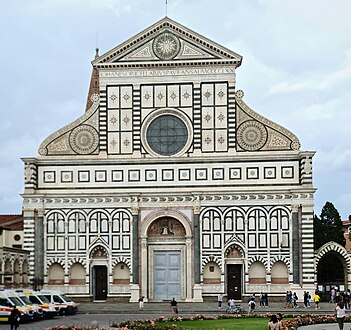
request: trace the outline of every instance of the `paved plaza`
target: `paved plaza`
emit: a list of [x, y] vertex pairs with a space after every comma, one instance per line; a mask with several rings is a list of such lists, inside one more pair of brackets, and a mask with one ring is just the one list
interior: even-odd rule
[[[139, 312], [138, 303], [83, 303], [79, 305], [79, 311], [77, 315], [63, 317], [59, 316], [51, 320], [45, 320], [23, 324], [20, 325], [20, 330], [28, 330], [45, 329], [49, 327], [60, 325], [98, 325], [107, 329], [112, 329], [111, 324], [129, 320], [146, 319], [150, 319], [162, 316], [171, 316], [169, 301], [154, 303], [145, 303], [144, 310]], [[316, 310], [312, 307], [310, 308], [286, 309], [283, 302], [279, 303], [275, 302], [268, 307], [262, 307], [257, 309], [256, 313], [273, 313], [282, 312], [285, 314], [316, 313], [321, 314], [334, 314], [334, 304], [328, 303], [322, 303], [320, 309]], [[185, 303], [181, 302], [179, 305], [179, 316], [189, 316], [198, 314], [213, 315], [221, 313], [225, 313], [226, 305], [219, 309], [216, 302], [192, 303]], [[338, 329], [337, 324], [329, 324], [325, 325], [318, 325], [299, 328], [302, 330], [327, 330]], [[0, 330], [9, 329], [9, 324], [0, 324]], [[344, 330], [351, 330], [351, 323], [345, 325]], [[246, 304], [243, 305], [247, 311]]]

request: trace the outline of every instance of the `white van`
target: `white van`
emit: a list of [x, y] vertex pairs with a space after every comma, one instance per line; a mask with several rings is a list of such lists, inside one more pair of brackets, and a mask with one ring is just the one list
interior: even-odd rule
[[9, 293], [8, 292], [4, 290], [0, 290], [0, 320], [3, 321], [8, 321], [8, 319], [14, 307], [16, 306], [20, 313], [21, 322], [28, 321], [32, 320], [34, 317], [34, 310], [26, 306], [17, 298], [15, 294]]
[[48, 299], [44, 296], [39, 297], [37, 292], [33, 290], [29, 289], [25, 289], [21, 290], [16, 290], [17, 293], [20, 299], [21, 299], [28, 305], [38, 306], [42, 311], [44, 319], [45, 318], [50, 318], [50, 319], [57, 315], [59, 311], [59, 307], [57, 307], [53, 304], [50, 303]]
[[55, 304], [55, 306], [59, 308], [59, 314], [64, 315], [72, 315], [78, 312], [78, 304], [73, 301], [69, 298], [62, 292], [57, 290], [42, 290], [37, 293], [39, 297], [44, 296], [50, 301], [48, 302]]
[[41, 308], [37, 305], [33, 305], [26, 297], [20, 297], [17, 291], [13, 290], [5, 290], [11, 299], [11, 297], [16, 297], [22, 304], [22, 306], [24, 306], [33, 311], [33, 319], [37, 320], [43, 318], [43, 312]]

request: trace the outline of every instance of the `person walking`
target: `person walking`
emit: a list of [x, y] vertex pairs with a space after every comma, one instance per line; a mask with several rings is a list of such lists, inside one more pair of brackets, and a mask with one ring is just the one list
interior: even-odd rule
[[261, 291], [259, 299], [259, 307], [264, 307], [265, 305], [265, 301], [264, 303], [265, 298], [263, 293]]
[[175, 299], [175, 298], [173, 298], [170, 304], [171, 309], [173, 317], [174, 315], [175, 317], [178, 313], [178, 309], [177, 302]]
[[139, 301], [138, 299], [139, 305], [139, 309], [140, 311], [144, 309], [144, 296], [140, 296]]
[[337, 322], [339, 326], [339, 329], [342, 330], [344, 329], [345, 312], [345, 310], [343, 302], [338, 302], [338, 303], [335, 309], [336, 310], [336, 314]]
[[293, 308], [299, 308], [299, 307], [298, 303], [297, 305], [298, 297], [296, 293], [297, 292], [294, 292], [293, 297]]
[[315, 308], [316, 309], [320, 309], [319, 305], [320, 299], [320, 297], [317, 292], [316, 292], [314, 296]]
[[222, 305], [223, 299], [223, 294], [220, 293], [218, 296], [217, 300], [218, 304], [218, 309], [220, 309]]
[[264, 293], [264, 297], [265, 307], [269, 307], [268, 296], [268, 294], [266, 293]]
[[254, 312], [256, 304], [254, 298], [251, 298], [248, 304], [248, 315], [249, 315]]
[[304, 308], [305, 308], [309, 307], [307, 306], [308, 302], [308, 292], [304, 291], [303, 298], [304, 304]]
[[19, 326], [20, 318], [21, 315], [20, 312], [17, 308], [17, 306], [15, 306], [11, 312], [11, 313], [9, 317], [10, 329], [13, 330], [17, 330]]

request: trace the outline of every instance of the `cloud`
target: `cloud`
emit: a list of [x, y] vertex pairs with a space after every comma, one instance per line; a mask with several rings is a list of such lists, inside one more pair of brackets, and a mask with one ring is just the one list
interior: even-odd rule
[[338, 70], [334, 72], [327, 73], [320, 79], [315, 79], [307, 80], [295, 83], [286, 82], [280, 82], [270, 87], [269, 94], [286, 93], [290, 93], [299, 91], [318, 90], [325, 90], [333, 87], [338, 84], [348, 80], [351, 78], [351, 49], [345, 50], [346, 60], [343, 66]]

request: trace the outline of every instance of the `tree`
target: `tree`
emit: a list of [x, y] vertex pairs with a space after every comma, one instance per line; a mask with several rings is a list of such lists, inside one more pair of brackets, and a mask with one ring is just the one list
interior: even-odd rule
[[342, 228], [342, 223], [340, 215], [337, 210], [331, 202], [327, 202], [322, 209], [320, 217], [314, 215], [314, 248], [317, 249], [326, 243], [333, 241], [340, 244], [340, 245], [345, 246], [346, 242], [344, 236]]

